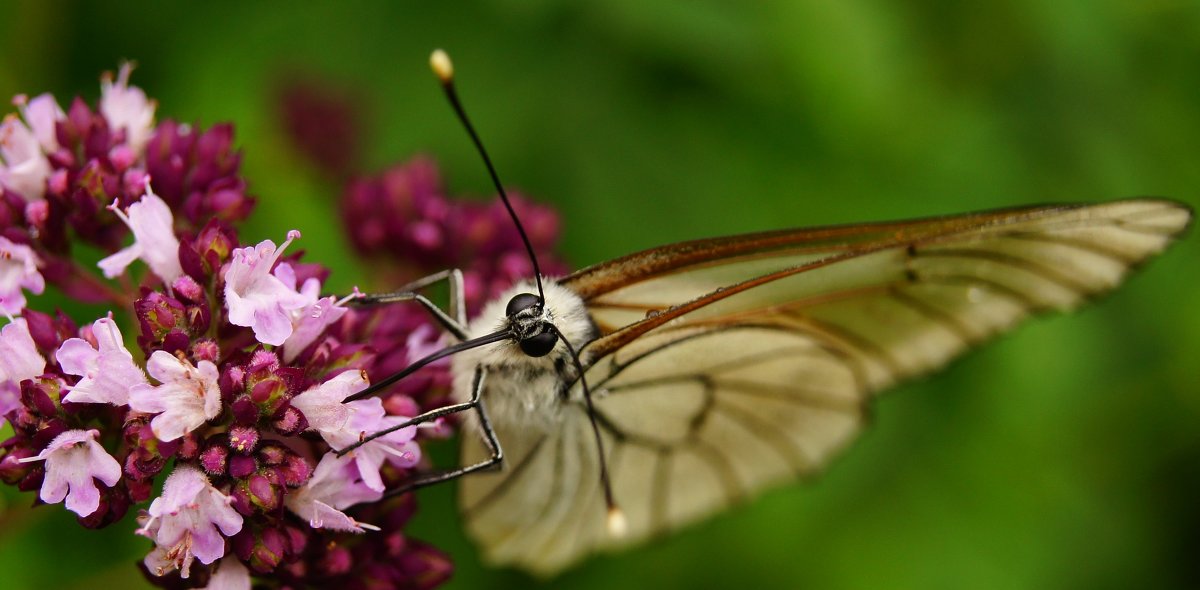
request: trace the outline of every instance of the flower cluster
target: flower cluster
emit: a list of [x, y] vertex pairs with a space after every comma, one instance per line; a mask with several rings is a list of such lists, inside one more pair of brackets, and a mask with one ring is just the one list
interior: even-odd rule
[[[360, 178], [351, 182], [343, 195], [343, 219], [348, 234], [359, 254], [385, 262], [380, 267], [395, 269], [397, 274], [386, 281], [396, 284], [448, 268], [463, 268], [468, 309], [476, 312], [493, 295], [512, 285], [515, 281], [532, 277], [532, 266], [519, 234], [503, 204], [498, 198], [477, 202], [447, 198], [439, 172], [434, 162], [427, 158], [415, 158], [411, 162], [393, 167], [374, 177]], [[509, 193], [512, 204], [525, 229], [537, 255], [543, 275], [565, 274], [566, 267], [553, 253], [559, 233], [558, 216], [550, 208], [532, 203], [518, 194]]]
[[[427, 354], [440, 340], [422, 309], [400, 305], [360, 311], [347, 306], [349, 299], [320, 295], [328, 270], [286, 253], [300, 232], [290, 231], [282, 243], [241, 244], [233, 225], [252, 210], [229, 125], [202, 131], [170, 121], [155, 124], [155, 103], [130, 83], [127, 66], [114, 78], [105, 78], [97, 109], [78, 99], [64, 112], [50, 95], [15, 100], [21, 115], [10, 115], [0, 129], [0, 311], [11, 319], [0, 331], [0, 414], [14, 432], [0, 447], [0, 481], [37, 493], [41, 503], [62, 503], [87, 527], [101, 527], [123, 519], [134, 505], [150, 503], [139, 515], [139, 533], [154, 542], [142, 565], [150, 580], [165, 587], [250, 588], [252, 582], [268, 587], [430, 588], [450, 577], [450, 564], [438, 550], [406, 536], [403, 528], [416, 507], [411, 493], [388, 499], [385, 494], [423, 466], [421, 438], [447, 435], [448, 425], [403, 428], [338, 456], [365, 435], [394, 426], [441, 401], [449, 384], [444, 363], [405, 381], [384, 396], [345, 402], [369, 383]], [[504, 209], [447, 200], [430, 161], [420, 160], [350, 186], [344, 206], [353, 238], [365, 254], [394, 254], [398, 281], [465, 262], [471, 255], [494, 264], [468, 270], [467, 297], [473, 307], [531, 269]], [[108, 303], [113, 311], [80, 327], [68, 316], [27, 307], [49, 284], [82, 301]], [[516, 201], [538, 250], [548, 250], [557, 236], [557, 219], [551, 211]], [[96, 271], [74, 260], [72, 245], [81, 243], [106, 252]], [[128, 348], [126, 334], [136, 335], [136, 348]], [[561, 267], [547, 256], [550, 272]]]

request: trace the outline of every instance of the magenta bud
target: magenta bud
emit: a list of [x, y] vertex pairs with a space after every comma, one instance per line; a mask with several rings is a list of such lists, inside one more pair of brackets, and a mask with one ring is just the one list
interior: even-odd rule
[[241, 483], [239, 488], [243, 489], [248, 496], [249, 501], [257, 508], [263, 512], [270, 512], [276, 510], [281, 505], [283, 497], [282, 491], [272, 484], [266, 476], [259, 474], [253, 474]]
[[229, 451], [226, 447], [219, 445], [211, 445], [203, 451], [200, 456], [200, 465], [209, 475], [216, 476], [224, 474], [228, 466]]
[[256, 428], [240, 425], [234, 425], [229, 430], [229, 447], [235, 451], [244, 455], [248, 455], [254, 451], [259, 441], [259, 433]]
[[286, 447], [275, 443], [268, 443], [263, 445], [258, 454], [259, 461], [263, 464], [273, 466], [283, 464], [291, 453]]
[[285, 485], [292, 487], [297, 487], [304, 484], [309, 478], [312, 472], [312, 468], [307, 461], [298, 455], [290, 454], [287, 458], [280, 471]]
[[277, 355], [270, 351], [264, 350], [256, 350], [253, 354], [247, 368], [249, 372], [269, 371], [273, 371], [279, 367], [279, 359]]
[[283, 410], [273, 422], [273, 426], [278, 433], [285, 436], [290, 436], [298, 434], [306, 429], [308, 426], [307, 420], [301, 412], [295, 408], [289, 405]]
[[247, 396], [243, 395], [234, 400], [231, 407], [232, 413], [237, 423], [245, 425], [252, 425], [258, 422], [259, 414], [259, 407]]
[[255, 472], [257, 468], [255, 458], [242, 455], [232, 455], [229, 460], [229, 474], [235, 478], [243, 478]]
[[180, 296], [190, 302], [194, 303], [202, 301], [206, 295], [204, 289], [190, 276], [183, 274], [172, 283], [172, 289]]
[[220, 350], [218, 345], [213, 339], [199, 339], [192, 343], [192, 354], [198, 362], [206, 360], [215, 363], [219, 360]]
[[273, 572], [289, 551], [288, 538], [286, 534], [275, 529], [264, 529], [256, 531], [248, 527], [243, 527], [242, 531], [233, 537], [232, 542], [234, 553], [255, 572], [261, 574]]
[[350, 572], [354, 562], [352, 554], [345, 546], [333, 545], [321, 556], [318, 566], [322, 574], [326, 576], [336, 576], [345, 574]]

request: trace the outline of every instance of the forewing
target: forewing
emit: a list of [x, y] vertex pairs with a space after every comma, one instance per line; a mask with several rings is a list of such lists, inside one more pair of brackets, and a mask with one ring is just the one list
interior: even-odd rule
[[[729, 248], [723, 264], [706, 263], [637, 276], [606, 291], [589, 288], [585, 300], [604, 335], [586, 348], [593, 365], [605, 365], [609, 356], [652, 331], [673, 326], [736, 322], [766, 314], [793, 322], [826, 345], [843, 351], [847, 361], [859, 367], [866, 390], [877, 390], [904, 378], [937, 368], [958, 353], [1038, 311], [1072, 309], [1086, 299], [1116, 287], [1130, 268], [1162, 250], [1188, 225], [1192, 213], [1184, 206], [1166, 200], [1138, 199], [1097, 205], [1043, 207], [887, 225], [888, 230], [843, 245], [813, 244], [810, 235], [823, 236], [831, 230], [796, 231], [789, 247], [747, 255], [742, 248]], [[695, 283], [695, 276], [720, 266], [730, 283], [714, 286]], [[562, 282], [568, 287], [596, 285], [583, 270]]]
[[1068, 309], [1117, 285], [1128, 269], [1163, 249], [1190, 221], [1190, 210], [1166, 200], [1132, 200], [1092, 206], [1044, 207], [904, 223], [773, 233], [669, 246], [587, 269], [561, 281], [584, 297], [603, 334], [584, 349], [615, 494], [629, 521], [628, 536], [615, 540], [606, 534], [595, 452], [577, 383], [557, 431], [535, 437], [527, 432], [497, 432], [503, 445], [518, 443], [503, 472], [463, 481], [463, 505], [469, 528], [491, 560], [550, 574], [594, 550], [631, 542], [684, 525], [796, 475], [817, 471], [859, 431], [868, 395], [904, 378], [937, 368], [962, 351], [1037, 311]]

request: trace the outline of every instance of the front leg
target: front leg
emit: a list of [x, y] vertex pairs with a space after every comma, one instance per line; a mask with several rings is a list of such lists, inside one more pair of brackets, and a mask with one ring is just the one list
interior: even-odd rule
[[491, 454], [489, 458], [471, 465], [450, 470], [419, 476], [397, 488], [387, 492], [385, 497], [392, 497], [427, 486], [455, 479], [474, 472], [499, 468], [503, 461], [503, 451], [490, 422], [482, 396], [486, 374], [486, 369], [477, 366], [472, 391], [472, 397], [469, 402], [448, 407], [464, 406], [473, 407], [477, 410], [482, 437]]
[[[365, 294], [350, 301], [354, 305], [369, 305], [413, 301], [417, 302], [428, 311], [435, 320], [460, 341], [467, 339], [465, 297], [462, 272], [458, 269], [448, 269], [411, 282], [393, 292], [376, 294]], [[443, 311], [435, 304], [417, 291], [443, 280], [446, 280], [449, 286], [450, 298], [449, 314]]]

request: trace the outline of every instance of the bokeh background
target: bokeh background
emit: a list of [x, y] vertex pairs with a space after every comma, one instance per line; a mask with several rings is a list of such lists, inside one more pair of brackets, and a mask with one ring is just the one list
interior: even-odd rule
[[[934, 0], [900, 3], [872, 0], [747, 2], [728, 0], [570, 2], [494, 0], [458, 3], [330, 3], [308, 7], [289, 2], [123, 3], [36, 2], [7, 5], [0, 20], [0, 96], [47, 91], [95, 99], [98, 74], [129, 58], [139, 62], [133, 81], [159, 100], [159, 116], [208, 124], [233, 121], [258, 209], [241, 235], [250, 242], [301, 228], [308, 255], [335, 268], [333, 288], [369, 283], [372, 270], [353, 259], [335, 210], [341, 184], [299, 153], [283, 126], [282, 88], [300, 79], [354, 105], [358, 148], [346, 161], [364, 174], [422, 152], [438, 158], [453, 193], [491, 194], [484, 171], [427, 70], [426, 57], [433, 46], [452, 51], [462, 95], [508, 184], [558, 208], [564, 218], [563, 252], [575, 267], [675, 240], [791, 226], [902, 218], [1051, 201], [1103, 200], [1150, 193], [1200, 205], [1200, 4], [1185, 0], [960, 3]], [[590, 560], [545, 587], [600, 588], [1069, 588], [1188, 587], [1200, 580], [1200, 247], [1192, 235], [1114, 294], [1072, 317], [1039, 320], [956, 363], [938, 376], [901, 387], [878, 402], [874, 427], [819, 481], [772, 491], [750, 504], [644, 548]], [[28, 510], [33, 497], [3, 490], [0, 518], [0, 589], [145, 587], [132, 565], [150, 546], [125, 528], [84, 532], [60, 506]], [[451, 588], [535, 587], [540, 583], [518, 572], [487, 568], [463, 534], [449, 486], [424, 491], [413, 533], [450, 552], [458, 566]]]

